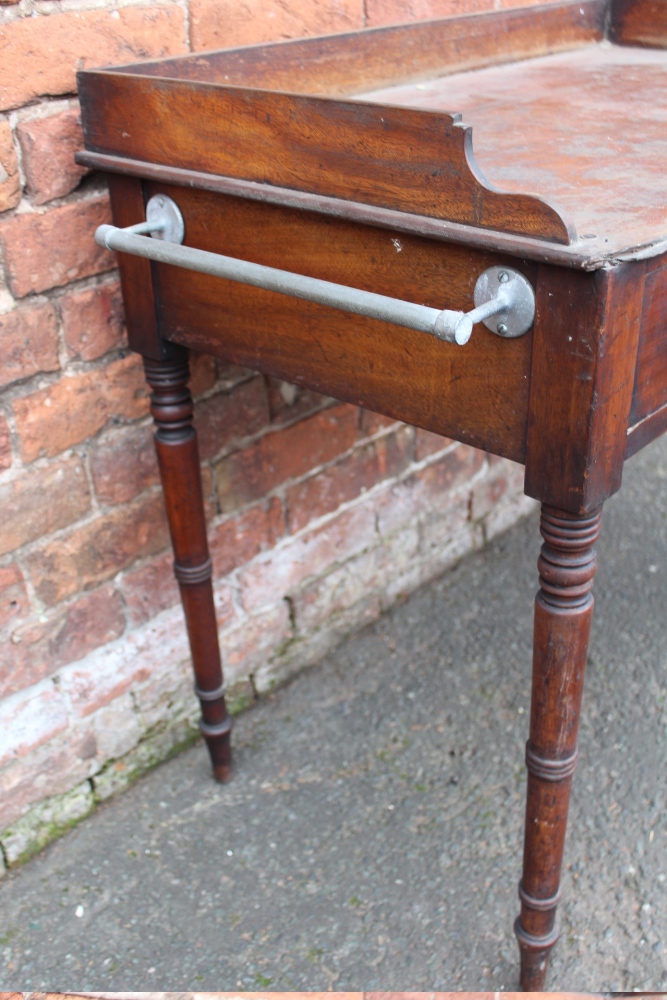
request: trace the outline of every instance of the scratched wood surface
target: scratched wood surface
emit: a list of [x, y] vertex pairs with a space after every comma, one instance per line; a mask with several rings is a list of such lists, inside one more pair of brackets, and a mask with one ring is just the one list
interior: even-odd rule
[[603, 253], [646, 244], [667, 236], [667, 50], [611, 45], [607, 42], [564, 53], [448, 77], [364, 93], [363, 99], [395, 105], [462, 113], [464, 122], [472, 126], [475, 155], [479, 165], [491, 183], [510, 191], [533, 191], [560, 204], [571, 217], [580, 237], [594, 237], [589, 242]]
[[548, 202], [522, 193], [503, 194], [489, 186], [478, 173], [472, 151], [470, 130], [461, 126], [458, 116], [403, 107], [385, 107], [375, 103], [301, 96], [260, 90], [215, 86], [197, 81], [175, 81], [119, 72], [79, 73], [79, 89], [86, 146], [90, 150], [291, 188], [491, 229], [497, 229], [566, 244], [571, 240], [571, 226]]

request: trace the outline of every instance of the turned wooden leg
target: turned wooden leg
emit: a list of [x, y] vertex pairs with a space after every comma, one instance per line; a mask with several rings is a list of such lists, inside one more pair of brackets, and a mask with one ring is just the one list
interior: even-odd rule
[[544, 541], [538, 563], [540, 586], [535, 603], [533, 668], [530, 732], [526, 750], [528, 777], [523, 876], [520, 886], [521, 912], [515, 927], [521, 954], [521, 990], [543, 992], [549, 955], [559, 936], [556, 912], [571, 785], [577, 757], [577, 738], [593, 603], [592, 586], [597, 563], [593, 546], [600, 532], [601, 510], [585, 516], [577, 516], [543, 505], [540, 528]]
[[212, 573], [208, 547], [196, 433], [192, 424], [193, 404], [187, 385], [189, 374], [186, 352], [177, 360], [160, 362], [143, 358], [146, 377], [152, 391], [151, 410], [156, 425], [155, 442], [175, 560], [174, 570], [179, 586], [186, 622], [196, 682], [195, 689], [202, 707], [201, 731], [207, 743], [216, 780], [224, 783], [231, 775], [231, 720], [227, 713], [211, 577]]

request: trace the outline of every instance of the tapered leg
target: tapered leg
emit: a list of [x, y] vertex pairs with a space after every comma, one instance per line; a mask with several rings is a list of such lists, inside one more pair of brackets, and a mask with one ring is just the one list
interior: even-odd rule
[[144, 358], [146, 378], [152, 390], [151, 410], [156, 426], [155, 442], [175, 560], [174, 571], [179, 584], [188, 633], [195, 676], [195, 689], [202, 707], [201, 731], [207, 743], [216, 780], [224, 783], [231, 775], [231, 720], [227, 713], [211, 578], [212, 573], [208, 547], [196, 433], [192, 424], [193, 404], [187, 385], [189, 375], [187, 353], [177, 360], [158, 362]]
[[535, 603], [533, 667], [530, 731], [526, 752], [528, 775], [523, 877], [520, 884], [521, 914], [514, 925], [521, 953], [521, 990], [543, 992], [549, 955], [559, 936], [556, 912], [571, 785], [577, 757], [577, 737], [593, 602], [591, 589], [597, 564], [593, 547], [600, 530], [601, 510], [581, 517], [542, 505], [541, 530], [544, 541], [538, 563], [540, 586]]

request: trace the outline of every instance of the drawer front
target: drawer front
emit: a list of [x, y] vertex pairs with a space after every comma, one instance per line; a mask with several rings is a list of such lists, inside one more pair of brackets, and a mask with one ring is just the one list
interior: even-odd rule
[[[524, 460], [531, 360], [531, 334], [508, 341], [477, 325], [467, 346], [454, 345], [425, 334], [222, 279], [161, 265], [155, 267], [159, 325], [165, 338], [453, 438], [518, 461]], [[439, 308], [470, 310], [476, 277], [489, 266], [506, 263], [519, 269], [534, 283], [537, 267], [532, 263], [310, 213], [207, 192], [147, 183], [146, 196], [164, 192], [174, 199], [184, 215], [187, 245]]]

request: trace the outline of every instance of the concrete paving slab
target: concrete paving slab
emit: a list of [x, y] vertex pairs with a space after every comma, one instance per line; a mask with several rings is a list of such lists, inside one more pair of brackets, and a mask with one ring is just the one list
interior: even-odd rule
[[[525, 781], [523, 750], [528, 724], [532, 615], [539, 537], [534, 516], [340, 646], [334, 654], [236, 721], [236, 778], [224, 788], [210, 782], [205, 750], [198, 746], [154, 771], [0, 884], [0, 989], [108, 991], [210, 990], [516, 990], [518, 959], [511, 926], [516, 913]], [[600, 543], [595, 615], [563, 886], [562, 939], [553, 956], [550, 989], [602, 992], [667, 989], [667, 767], [667, 442], [664, 438], [627, 463], [624, 490], [608, 503]]]

